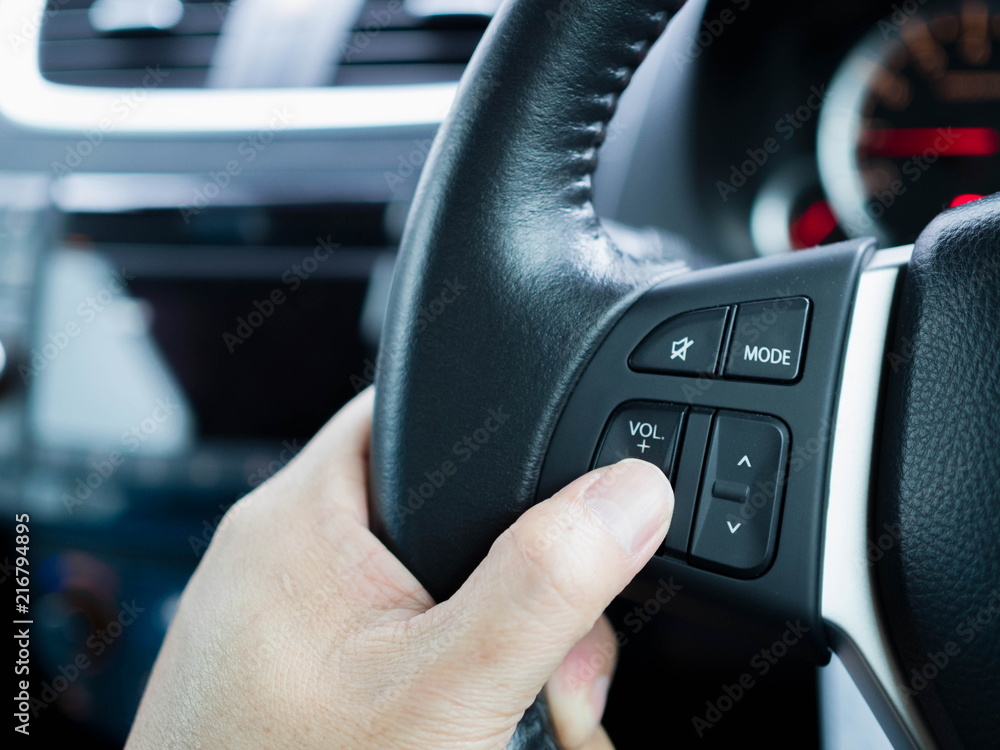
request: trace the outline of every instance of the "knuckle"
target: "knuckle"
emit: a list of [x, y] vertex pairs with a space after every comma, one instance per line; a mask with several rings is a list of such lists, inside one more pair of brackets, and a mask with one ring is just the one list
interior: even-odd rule
[[215, 538], [228, 538], [234, 536], [240, 536], [250, 524], [251, 517], [258, 513], [260, 504], [258, 493], [251, 493], [233, 504], [224, 514], [215, 532]]
[[568, 513], [545, 517], [545, 523], [517, 523], [505, 532], [506, 542], [513, 550], [515, 563], [520, 570], [518, 585], [523, 586], [530, 599], [548, 607], [558, 604], [576, 608], [588, 591], [586, 562], [580, 553], [578, 528], [581, 524], [578, 515]]
[[212, 530], [210, 522], [206, 520], [203, 535], [208, 547], [206, 554], [218, 553], [222, 549], [244, 550], [260, 536], [261, 532], [273, 526], [267, 517], [266, 503], [261, 491], [257, 490], [241, 499], [228, 508]]

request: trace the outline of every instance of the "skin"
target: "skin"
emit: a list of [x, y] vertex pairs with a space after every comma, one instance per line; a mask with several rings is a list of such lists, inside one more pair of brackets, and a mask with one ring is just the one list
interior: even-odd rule
[[368, 529], [367, 480], [373, 394], [367, 391], [345, 406], [287, 467], [230, 509], [186, 589], [157, 660], [126, 746], [128, 750], [255, 748], [402, 748], [421, 750], [504, 748], [526, 708], [544, 687], [562, 749], [606, 750], [613, 746], [599, 724], [616, 659], [615, 638], [602, 612], [654, 553], [667, 532], [674, 502], [670, 485], [656, 466], [633, 460], [587, 474], [527, 512], [496, 541], [489, 554], [454, 596], [438, 604]]

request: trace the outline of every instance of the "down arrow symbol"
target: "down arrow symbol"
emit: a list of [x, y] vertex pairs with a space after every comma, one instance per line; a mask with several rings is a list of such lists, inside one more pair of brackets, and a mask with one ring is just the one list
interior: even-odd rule
[[735, 534], [736, 531], [742, 526], [741, 522], [735, 524], [735, 527], [731, 521], [726, 521], [731, 534]]

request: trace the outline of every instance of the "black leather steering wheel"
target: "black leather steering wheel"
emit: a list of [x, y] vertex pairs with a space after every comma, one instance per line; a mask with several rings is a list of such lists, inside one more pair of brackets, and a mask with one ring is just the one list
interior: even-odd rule
[[[606, 231], [594, 211], [591, 184], [599, 147], [621, 91], [680, 3], [653, 0], [512, 0], [494, 19], [462, 82], [458, 98], [432, 149], [406, 228], [379, 357], [371, 473], [376, 517], [387, 543], [439, 601], [455, 591], [503, 529], [532, 504], [593, 465], [648, 449], [619, 435], [625, 421], [667, 431], [672, 444], [661, 464], [677, 488], [675, 519], [665, 548], [628, 594], [648, 598], [663, 574], [676, 575], [690, 594], [677, 615], [731, 617], [767, 643], [782, 637], [791, 621], [805, 624], [800, 657], [822, 665], [833, 648], [842, 656], [896, 747], [1000, 747], [1000, 616], [984, 623], [1000, 580], [1000, 409], [996, 359], [1000, 297], [1000, 202], [991, 198], [947, 212], [927, 230], [914, 248], [876, 254], [873, 241], [854, 241], [806, 254], [696, 270], [684, 248], [653, 232]], [[513, 747], [555, 748], [541, 702], [521, 722]], [[890, 405], [882, 422], [882, 389]]]

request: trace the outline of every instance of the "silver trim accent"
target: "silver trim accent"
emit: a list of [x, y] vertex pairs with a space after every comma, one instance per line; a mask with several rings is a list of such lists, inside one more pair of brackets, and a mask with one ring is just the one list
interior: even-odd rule
[[0, 68], [0, 115], [13, 124], [28, 129], [65, 133], [97, 132], [106, 137], [180, 132], [191, 137], [229, 133], [282, 130], [305, 131], [432, 125], [440, 123], [450, 109], [458, 84], [448, 83], [385, 86], [235, 90], [199, 89], [157, 89], [154, 84], [133, 89], [56, 85], [41, 77], [38, 62], [38, 47], [41, 27], [47, 17], [45, 0], [5, 0], [0, 3]]
[[818, 687], [820, 711], [820, 749], [825, 750], [893, 750], [892, 746], [863, 696], [841, 660], [836, 654], [832, 654], [830, 663], [818, 671]]
[[904, 692], [905, 678], [895, 660], [879, 604], [877, 584], [868, 554], [872, 473], [887, 339], [900, 273], [912, 254], [912, 246], [877, 252], [861, 278], [854, 307], [836, 417], [831, 460], [823, 561], [821, 609], [832, 643], [895, 748], [932, 748], [936, 745], [913, 699]]

